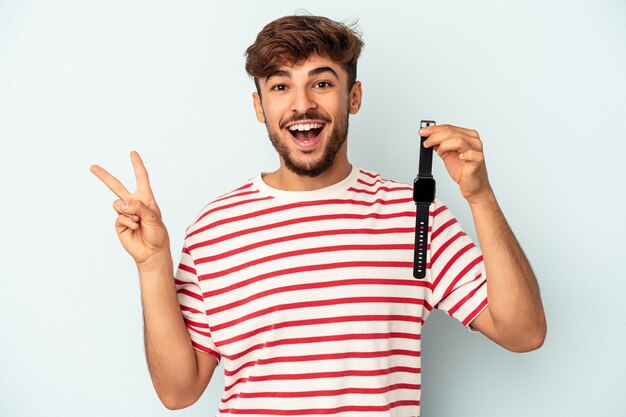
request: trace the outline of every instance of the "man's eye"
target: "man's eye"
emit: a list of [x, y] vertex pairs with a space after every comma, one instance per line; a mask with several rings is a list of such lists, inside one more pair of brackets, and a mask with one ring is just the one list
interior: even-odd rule
[[331, 86], [331, 84], [329, 82], [325, 81], [321, 81], [316, 84], [319, 88], [327, 88]]
[[282, 84], [279, 84], [272, 87], [272, 90], [280, 91], [284, 91], [286, 88], [286, 86]]

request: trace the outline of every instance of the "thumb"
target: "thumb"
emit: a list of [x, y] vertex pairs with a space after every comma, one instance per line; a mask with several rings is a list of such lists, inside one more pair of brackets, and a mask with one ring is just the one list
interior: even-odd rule
[[159, 222], [159, 219], [155, 212], [148, 207], [142, 202], [138, 200], [134, 200], [136, 201], [131, 201], [122, 203], [120, 207], [123, 212], [130, 215], [134, 214], [140, 217], [140, 219], [144, 221], [155, 222]]

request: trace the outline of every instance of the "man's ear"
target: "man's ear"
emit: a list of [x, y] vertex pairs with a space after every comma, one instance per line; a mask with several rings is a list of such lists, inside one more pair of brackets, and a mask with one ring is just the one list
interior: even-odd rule
[[350, 105], [349, 109], [351, 114], [356, 114], [359, 110], [361, 105], [362, 95], [361, 81], [355, 81], [351, 89], [350, 96]]
[[253, 104], [257, 118], [260, 123], [265, 123], [265, 117], [262, 106], [261, 99], [260, 95], [256, 92], [252, 92], [253, 100]]

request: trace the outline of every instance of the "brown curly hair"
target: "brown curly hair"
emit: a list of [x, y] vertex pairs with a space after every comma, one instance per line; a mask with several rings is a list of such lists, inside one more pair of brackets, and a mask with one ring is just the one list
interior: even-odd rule
[[246, 60], [245, 70], [254, 79], [257, 90], [260, 94], [259, 78], [265, 78], [277, 70], [281, 65], [299, 65], [313, 55], [327, 57], [341, 65], [348, 75], [348, 92], [356, 80], [357, 61], [364, 45], [360, 35], [356, 29], [357, 20], [350, 24], [339, 23], [323, 16], [298, 15], [283, 17], [275, 20], [266, 25], [258, 35], [255, 41], [245, 52]]

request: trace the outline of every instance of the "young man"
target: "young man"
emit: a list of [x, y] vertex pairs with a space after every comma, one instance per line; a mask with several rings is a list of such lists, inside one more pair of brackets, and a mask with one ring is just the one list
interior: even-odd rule
[[347, 156], [348, 119], [361, 108], [361, 82], [356, 80], [356, 65], [363, 43], [349, 27], [319, 16], [288, 16], [267, 24], [248, 51], [246, 68], [258, 87], [252, 98], [258, 120], [264, 123], [281, 162], [278, 171], [262, 173], [205, 206], [187, 229], [181, 260], [174, 277], [167, 232], [149, 185], [147, 172], [137, 153], [131, 153], [139, 187], [133, 194], [106, 171], [95, 165], [91, 169], [120, 199], [113, 204], [119, 215], [115, 225], [122, 244], [135, 260], [140, 273], [147, 359], [154, 386], [163, 403], [172, 410], [193, 404], [205, 389], [219, 360], [224, 360], [225, 386], [218, 414], [263, 415], [300, 415], [366, 412], [370, 415], [420, 415], [420, 339], [422, 327], [431, 310], [437, 307], [511, 351], [522, 352], [538, 348], [543, 342], [547, 327], [534, 274], [498, 206], [488, 180], [478, 131], [447, 125], [435, 126], [419, 132], [428, 138], [425, 145], [435, 149], [470, 206], [481, 247], [477, 248], [439, 198], [431, 204], [426, 279], [412, 277], [416, 209], [411, 186], [382, 178], [379, 174], [349, 163]]

